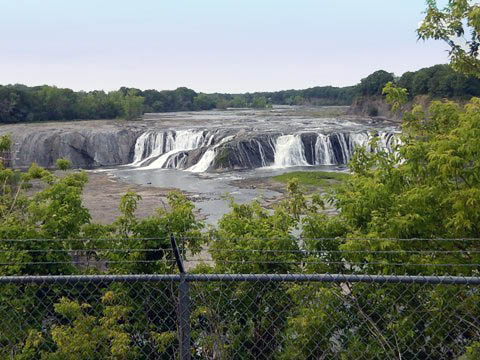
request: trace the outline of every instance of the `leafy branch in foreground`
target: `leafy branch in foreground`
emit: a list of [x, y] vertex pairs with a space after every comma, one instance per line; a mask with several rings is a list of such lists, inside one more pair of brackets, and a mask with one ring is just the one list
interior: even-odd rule
[[465, 74], [480, 78], [480, 59], [478, 58], [480, 45], [480, 5], [474, 1], [466, 0], [449, 0], [447, 6], [443, 9], [439, 9], [436, 0], [428, 0], [426, 14], [424, 19], [421, 23], [417, 30], [418, 38], [423, 40], [432, 39], [445, 41], [450, 46], [449, 56], [454, 69]]

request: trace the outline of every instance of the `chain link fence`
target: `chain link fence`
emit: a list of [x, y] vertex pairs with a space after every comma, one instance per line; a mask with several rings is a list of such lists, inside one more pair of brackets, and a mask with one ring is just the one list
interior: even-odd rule
[[[333, 359], [346, 360], [387, 359], [446, 359], [467, 360], [480, 359], [480, 239], [357, 239], [346, 249], [338, 245], [347, 243], [345, 239], [308, 239], [315, 248], [228, 248], [218, 239], [212, 239], [210, 247], [192, 254], [178, 248], [172, 235], [169, 239], [5, 239], [0, 242], [0, 358], [21, 360], [186, 359]], [[258, 244], [268, 244], [273, 239], [264, 239]], [[238, 239], [241, 243], [250, 244], [250, 239]]]
[[468, 277], [352, 275], [264, 274], [260, 275], [216, 274], [183, 274], [177, 275], [91, 275], [57, 276], [16, 276], [0, 277], [0, 358], [8, 359], [358, 359], [479, 359], [480, 347], [480, 278]]

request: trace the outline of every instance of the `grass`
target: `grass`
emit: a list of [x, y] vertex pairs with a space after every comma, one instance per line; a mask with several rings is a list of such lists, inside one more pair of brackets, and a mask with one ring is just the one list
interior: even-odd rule
[[274, 180], [279, 182], [286, 183], [290, 180], [296, 178], [301, 186], [302, 185], [312, 187], [318, 187], [325, 188], [339, 183], [347, 179], [351, 175], [347, 173], [336, 172], [314, 171], [296, 171], [292, 172], [286, 173], [273, 177]]

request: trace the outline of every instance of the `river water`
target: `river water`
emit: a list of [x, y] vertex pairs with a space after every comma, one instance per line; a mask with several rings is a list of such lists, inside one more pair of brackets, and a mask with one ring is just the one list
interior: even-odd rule
[[111, 175], [125, 182], [149, 186], [177, 189], [188, 194], [209, 224], [215, 224], [228, 210], [230, 198], [242, 204], [260, 198], [269, 203], [282, 195], [273, 189], [258, 189], [253, 186], [242, 186], [243, 181], [274, 176], [285, 172], [303, 170], [346, 171], [346, 165], [357, 146], [368, 146], [369, 137], [378, 136], [381, 149], [391, 150], [393, 135], [399, 131], [395, 124], [387, 121], [376, 121], [340, 115], [346, 109], [337, 107], [277, 107], [269, 110], [237, 110], [158, 114], [147, 114], [145, 121], [147, 125], [137, 140], [132, 164], [108, 170]]

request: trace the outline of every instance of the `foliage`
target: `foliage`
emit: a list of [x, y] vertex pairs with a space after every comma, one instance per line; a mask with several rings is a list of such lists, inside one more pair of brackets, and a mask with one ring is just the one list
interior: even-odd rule
[[[171, 273], [176, 271], [169, 248], [169, 237], [172, 232], [182, 245], [184, 258], [198, 252], [208, 237], [215, 238], [208, 249], [216, 265], [194, 269], [199, 272], [232, 273], [349, 272], [393, 274], [405, 271], [389, 264], [393, 262], [418, 263], [459, 263], [467, 260], [449, 254], [419, 255], [409, 250], [473, 250], [468, 260], [478, 264], [478, 245], [474, 242], [411, 243], [385, 239], [395, 238], [478, 237], [480, 147], [475, 140], [480, 133], [480, 99], [473, 99], [465, 108], [451, 102], [432, 102], [428, 117], [418, 107], [406, 116], [403, 134], [395, 152], [358, 150], [350, 165], [352, 175], [306, 172], [290, 175], [306, 182], [341, 180], [336, 190], [325, 199], [337, 206], [338, 215], [329, 216], [322, 212], [323, 200], [317, 196], [307, 199], [296, 181], [288, 181], [288, 197], [271, 211], [262, 208], [258, 202], [231, 205], [231, 209], [209, 233], [202, 232], [203, 224], [195, 219], [194, 205], [178, 192], [168, 195], [168, 207], [145, 219], [138, 219], [135, 214], [140, 196], [130, 191], [120, 201], [120, 217], [110, 225], [89, 224], [88, 212], [83, 211], [80, 195], [86, 179], [83, 173], [67, 173], [62, 179], [35, 165], [24, 175], [2, 168], [0, 175], [7, 180], [2, 200], [4, 214], [0, 228], [3, 237], [38, 237], [75, 240], [43, 243], [13, 243], [4, 248], [5, 261], [34, 260], [62, 261], [65, 265], [3, 267], [4, 274], [78, 273], [89, 272], [114, 273]], [[304, 286], [286, 284], [202, 283], [202, 289], [194, 289], [202, 301], [192, 307], [192, 335], [200, 358], [252, 358], [259, 354], [274, 358], [332, 357], [340, 353], [346, 360], [365, 354], [370, 357], [412, 357], [411, 349], [422, 348], [424, 352], [442, 358], [442, 348], [454, 347], [465, 353], [465, 358], [475, 358], [479, 347], [474, 343], [464, 349], [437, 329], [456, 314], [476, 313], [473, 295], [454, 296], [448, 287], [412, 287], [407, 288], [399, 285], [375, 287], [363, 284], [344, 284], [340, 287], [323, 284]], [[57, 303], [55, 323], [45, 331], [31, 324], [26, 335], [6, 332], [16, 339], [22, 339], [22, 352], [15, 354], [18, 359], [83, 357], [88, 358], [134, 358], [139, 349], [131, 342], [140, 334], [145, 334], [145, 346], [155, 345], [162, 354], [170, 354], [176, 343], [175, 323], [166, 312], [175, 297], [169, 285], [136, 284], [128, 287], [117, 285], [109, 289], [114, 299], [97, 306], [98, 290], [81, 302], [66, 299], [59, 290], [48, 292], [40, 303]], [[35, 303], [38, 292], [27, 289], [21, 293], [13, 288], [2, 288], [2, 297], [42, 319], [51, 311]], [[30, 254], [31, 249], [76, 250], [92, 264], [102, 263], [103, 267], [74, 266], [64, 253]], [[43, 181], [46, 188], [33, 197], [22, 196], [20, 181]], [[473, 275], [476, 268], [459, 266], [451, 268], [452, 274]], [[441, 268], [407, 267], [410, 274], [433, 273]], [[431, 339], [427, 344], [411, 334], [424, 333]], [[90, 245], [78, 241], [81, 237], [92, 237]], [[397, 254], [378, 253], [374, 250], [397, 250]], [[82, 253], [87, 246], [97, 249], [94, 253]], [[342, 333], [335, 346], [328, 340]], [[293, 233], [302, 231], [303, 244]], [[373, 137], [370, 147], [375, 148], [378, 138]], [[352, 309], [357, 309], [359, 316], [352, 318]], [[351, 251], [342, 254], [326, 250]], [[349, 266], [350, 261], [364, 265]], [[136, 310], [133, 317], [130, 310], [134, 305]], [[12, 327], [7, 320], [3, 328]], [[378, 319], [369, 315], [376, 312]], [[84, 215], [72, 217], [71, 213]]]
[[129, 118], [133, 118], [142, 113], [141, 106], [144, 99], [134, 93], [115, 91], [107, 93], [103, 91], [75, 92], [69, 89], [63, 89], [48, 85], [33, 87], [29, 87], [22, 85], [0, 86], [0, 123], [31, 122], [61, 120], [90, 119]]
[[[478, 275], [476, 268], [459, 264], [479, 264], [478, 241], [403, 241], [394, 239], [479, 238], [480, 187], [479, 168], [480, 149], [474, 137], [480, 134], [480, 99], [474, 98], [463, 107], [450, 101], [432, 103], [426, 116], [419, 106], [405, 116], [403, 130], [394, 152], [357, 150], [350, 164], [352, 175], [339, 185], [327, 199], [337, 207], [338, 215], [328, 216], [306, 207], [302, 223], [302, 234], [306, 249], [313, 251], [306, 271], [329, 273], [436, 274], [445, 271], [441, 264], [453, 264], [449, 269], [449, 275]], [[422, 354], [438, 358], [445, 358], [445, 350], [464, 355], [462, 359], [476, 358], [479, 346], [475, 341], [467, 348], [455, 343], [454, 325], [445, 325], [450, 319], [461, 314], [477, 313], [478, 307], [467, 289], [461, 296], [455, 287], [393, 286], [382, 285], [377, 288], [366, 284], [344, 284], [339, 287], [326, 285], [294, 286], [289, 293], [296, 304], [285, 331], [293, 340], [285, 344], [284, 358], [335, 357], [339, 351], [344, 359], [351, 359], [360, 357], [409, 358], [420, 355], [411, 353], [412, 349], [422, 349]], [[336, 346], [323, 342], [333, 336], [337, 334]], [[473, 251], [469, 256], [458, 255], [451, 252]], [[405, 91], [401, 93], [390, 92], [394, 97], [398, 95], [404, 100]], [[351, 307], [356, 309], [357, 316], [351, 317]], [[371, 148], [375, 148], [377, 139], [372, 138]], [[429, 337], [427, 344], [418, 334]], [[459, 339], [471, 336], [460, 332]], [[394, 265], [398, 263], [406, 264], [400, 267]]]
[[[15, 358], [24, 360], [39, 358], [43, 360], [70, 359], [114, 359], [118, 360], [135, 359], [137, 354], [131, 343], [128, 327], [125, 323], [129, 315], [129, 308], [115, 303], [115, 296], [113, 292], [107, 292], [102, 298], [103, 308], [101, 316], [89, 315], [91, 306], [86, 303], [80, 303], [63, 297], [55, 305], [55, 312], [66, 321], [52, 326], [48, 336], [38, 331], [30, 331], [21, 354]], [[42, 349], [42, 345], [49, 340], [49, 337], [56, 347]]]
[[[212, 97], [205, 94], [198, 94], [194, 99], [193, 104], [196, 110], [209, 110], [215, 108], [223, 108], [223, 106], [219, 106], [219, 101], [214, 101], [216, 100]], [[225, 106], [226, 108], [226, 103]]]
[[[169, 248], [171, 233], [180, 241], [184, 258], [198, 253], [208, 237], [215, 239], [208, 248], [215, 265], [198, 267], [197, 272], [234, 273], [271, 273], [308, 272], [398, 274], [433, 274], [442, 271], [442, 264], [452, 264], [449, 275], [479, 275], [476, 266], [462, 267], [465, 262], [474, 265], [480, 262], [479, 242], [453, 240], [480, 237], [480, 98], [472, 98], [464, 107], [450, 101], [434, 101], [426, 114], [417, 106], [404, 117], [403, 132], [392, 153], [377, 148], [378, 138], [372, 138], [369, 149], [358, 149], [350, 164], [351, 176], [300, 173], [278, 177], [282, 181], [295, 176], [298, 180], [288, 182], [288, 197], [271, 211], [261, 207], [259, 203], [231, 204], [231, 209], [210, 232], [203, 232], [204, 223], [196, 220], [193, 204], [180, 193], [169, 194], [167, 206], [148, 218], [138, 219], [135, 214], [140, 196], [130, 191], [121, 199], [119, 219], [108, 225], [93, 224], [80, 198], [87, 176], [80, 172], [69, 172], [59, 177], [33, 164], [25, 174], [0, 167], [0, 237], [26, 241], [2, 242], [0, 255], [1, 275], [99, 273], [171, 273], [176, 271]], [[293, 359], [340, 357], [344, 359], [373, 358], [445, 358], [445, 349], [453, 349], [465, 359], [476, 359], [479, 355], [478, 330], [466, 331], [447, 321], [463, 315], [480, 316], [478, 292], [441, 285], [435, 287], [419, 286], [356, 284], [327, 285], [246, 284], [202, 283], [210, 297], [195, 289], [202, 303], [192, 305], [192, 336], [200, 358], [254, 358], [261, 353], [265, 358]], [[57, 287], [43, 288], [2, 286], [0, 306], [3, 321], [0, 330], [1, 344], [20, 339], [17, 354], [1, 354], [16, 359], [134, 359], [140, 350], [132, 341], [144, 333], [143, 343], [153, 342], [164, 355], [176, 344], [175, 321], [167, 318], [165, 309], [174, 306], [173, 288], [140, 284], [131, 287], [113, 286], [102, 294], [98, 305], [99, 289], [88, 289], [84, 303], [65, 297]], [[106, 94], [102, 92], [81, 93], [50, 87], [27, 88], [20, 85], [0, 87], [0, 118], [2, 122], [72, 119], [81, 114], [89, 118], [137, 114], [142, 100], [146, 111], [190, 110], [232, 106], [266, 106], [271, 103], [310, 103], [319, 100], [345, 102], [355, 93], [368, 96], [382, 93], [396, 110], [408, 97], [426, 93], [436, 97], [471, 95], [479, 89], [477, 80], [454, 74], [444, 65], [402, 75], [396, 88], [392, 74], [381, 70], [362, 80], [357, 89], [315, 88], [305, 90], [237, 95], [219, 94], [198, 94], [187, 88], [164, 92], [149, 90], [143, 92], [125, 88]], [[474, 28], [469, 53], [452, 45], [452, 63], [459, 70], [478, 76], [477, 50], [478, 7], [466, 1], [450, 1], [446, 10], [438, 11], [434, 1], [430, 0], [426, 19], [419, 29], [419, 37], [444, 39], [463, 34], [465, 24]], [[325, 199], [317, 195], [308, 200], [298, 184], [317, 184], [335, 179], [343, 180]], [[22, 330], [11, 321], [20, 310], [32, 317]], [[31, 197], [22, 191], [30, 182], [42, 183], [43, 189]], [[339, 211], [331, 217], [322, 211], [325, 200]], [[12, 140], [1, 137], [0, 148], [7, 151]], [[399, 241], [418, 238], [427, 239], [444, 238], [452, 241]], [[73, 260], [72, 252], [88, 260], [78, 266]], [[69, 164], [61, 159], [57, 167], [66, 170]], [[143, 299], [133, 316], [132, 306]], [[398, 268], [395, 263], [419, 265]], [[81, 238], [88, 237], [92, 243], [84, 243]], [[45, 238], [41, 243], [28, 239]], [[301, 232], [301, 241], [293, 234]], [[46, 306], [55, 302], [54, 310]]]
[[56, 164], [57, 168], [61, 170], [65, 171], [71, 168], [71, 162], [68, 160], [64, 158], [59, 158], [61, 159], [57, 159]]
[[[231, 203], [231, 212], [222, 217], [215, 232], [216, 241], [211, 246], [213, 259], [217, 262], [220, 271], [244, 273], [263, 273], [287, 271], [292, 268], [289, 264], [296, 256], [287, 252], [284, 258], [286, 264], [276, 263], [279, 259], [277, 254], [265, 253], [252, 254], [241, 251], [237, 253], [233, 250], [246, 250], [250, 249], [263, 250], [272, 250], [276, 249], [289, 250], [298, 250], [298, 245], [295, 238], [289, 234], [298, 224], [298, 215], [304, 205], [305, 200], [295, 181], [289, 184], [289, 195], [285, 202], [274, 209], [273, 214], [269, 214], [268, 210], [262, 208], [257, 201], [250, 204], [241, 204]], [[245, 260], [260, 260], [260, 264], [241, 263]], [[233, 252], [216, 251], [216, 249], [229, 249]]]
[[464, 98], [468, 100], [473, 96], [480, 96], [480, 80], [454, 71], [449, 65], [436, 65], [435, 66], [424, 68], [414, 72], [406, 72], [396, 81], [396, 85], [400, 88], [404, 88], [407, 90], [409, 99], [419, 95], [428, 95], [433, 98]]
[[426, 14], [417, 31], [419, 39], [428, 40], [426, 39], [444, 40], [450, 47], [449, 55], [452, 67], [459, 72], [480, 78], [480, 62], [479, 58], [480, 36], [480, 5], [474, 1], [468, 0], [449, 0], [447, 6], [443, 9], [439, 9], [436, 0], [428, 0]]
[[122, 104], [123, 116], [126, 120], [133, 120], [139, 118], [143, 113], [143, 109], [144, 97], [137, 95], [137, 92], [131, 89], [124, 97]]
[[365, 78], [361, 80], [360, 84], [357, 87], [357, 91], [359, 95], [364, 96], [370, 96], [381, 95], [382, 90], [387, 83], [394, 81], [394, 77], [392, 73], [389, 73], [383, 70], [380, 70], [373, 73]]
[[253, 108], [262, 109], [266, 108], [267, 106], [267, 99], [263, 96], [258, 96], [260, 97], [256, 97], [253, 99], [252, 106]]
[[382, 94], [386, 96], [386, 102], [391, 105], [391, 108], [394, 113], [398, 111], [402, 105], [407, 102], [407, 98], [408, 92], [406, 89], [395, 86], [392, 82], [388, 82], [382, 90]]
[[476, 237], [480, 236], [476, 214], [477, 198], [480, 185], [477, 170], [480, 165], [478, 161], [480, 149], [474, 137], [480, 130], [480, 100], [475, 98], [463, 109], [451, 102], [433, 102], [429, 110], [430, 116], [428, 120], [418, 107], [405, 118], [403, 135], [401, 139], [402, 144], [396, 153], [378, 152], [374, 153], [358, 152], [350, 164], [354, 172], [350, 180], [340, 190], [336, 199], [338, 207], [342, 209], [342, 218], [363, 233], [394, 238], [427, 237]]
[[[193, 90], [183, 87], [172, 90], [157, 91], [152, 89], [143, 91], [139, 89], [123, 87], [118, 90], [105, 93], [104, 91], [76, 92], [51, 86], [28, 87], [20, 84], [0, 86], [0, 123], [37, 122], [56, 120], [103, 119], [122, 118], [130, 120], [138, 118], [145, 112], [189, 111], [234, 108], [266, 108], [273, 104], [284, 105], [350, 105], [356, 96], [380, 96], [385, 83], [394, 82], [394, 75], [381, 69], [361, 80], [360, 84], [341, 88], [329, 86], [311, 88], [300, 90], [288, 90], [273, 92], [262, 92], [239, 94], [225, 94], [215, 93], [211, 94], [197, 93]], [[480, 96], [480, 80], [457, 73], [446, 65], [437, 65], [432, 67], [404, 73], [396, 83], [399, 87], [406, 88], [410, 97], [427, 94], [434, 98], [443, 98]]]
[[8, 134], [0, 136], [0, 151], [5, 152], [5, 151], [9, 151], [11, 148], [12, 143], [12, 139], [10, 135]]

